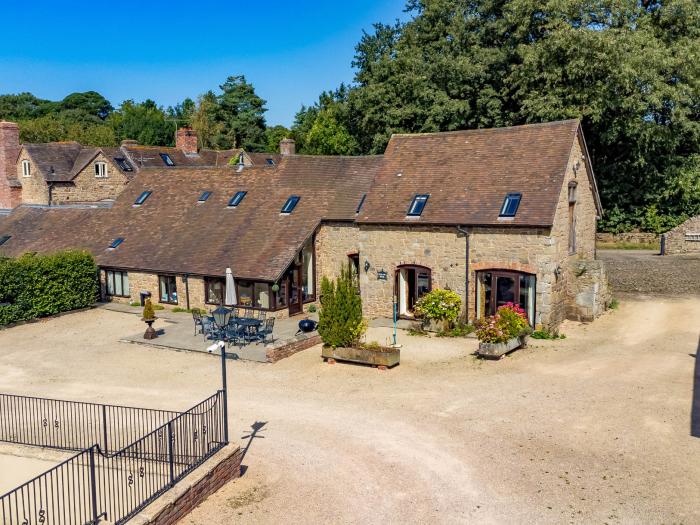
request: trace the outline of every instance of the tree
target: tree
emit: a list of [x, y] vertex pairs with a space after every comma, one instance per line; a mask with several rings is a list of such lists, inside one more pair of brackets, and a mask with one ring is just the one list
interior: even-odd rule
[[457, 0], [408, 0], [407, 9], [414, 17], [404, 24], [377, 25], [373, 34], [365, 34], [356, 48], [356, 86], [348, 93], [345, 127], [354, 136], [363, 152], [382, 152], [392, 133], [444, 131], [549, 121], [566, 118], [581, 118], [602, 194], [604, 208], [616, 211], [601, 224], [609, 229], [623, 225], [628, 228], [677, 223], [696, 209], [700, 172], [695, 158], [700, 152], [700, 66], [691, 58], [700, 56], [700, 4], [692, 0], [606, 2], [585, 0], [476, 0], [468, 3]]
[[170, 146], [174, 145], [175, 126], [173, 122], [167, 122], [165, 111], [152, 100], [148, 99], [140, 104], [130, 100], [124, 101], [118, 110], [111, 115], [108, 120], [114, 129], [117, 140], [134, 139], [144, 145], [153, 145]]
[[357, 276], [351, 263], [341, 268], [341, 273], [334, 282], [325, 277], [321, 281], [321, 308], [319, 314], [319, 321], [318, 332], [325, 344], [334, 347], [350, 346], [357, 343], [366, 330], [367, 325], [362, 316], [362, 304], [357, 285]]
[[104, 121], [110, 115], [114, 108], [108, 100], [95, 91], [81, 92], [73, 93], [65, 97], [60, 104], [60, 108], [66, 110], [81, 110], [89, 115], [93, 115]]
[[274, 152], [279, 153], [279, 145], [281, 140], [287, 138], [291, 138], [293, 135], [289, 129], [281, 125], [277, 125], [275, 126], [266, 128], [265, 133], [266, 152]]
[[265, 101], [256, 95], [254, 87], [246, 81], [244, 76], [230, 76], [219, 88], [223, 91], [217, 98], [217, 107], [215, 113], [215, 121], [222, 125], [213, 142], [221, 148], [243, 148], [250, 151], [262, 151], [266, 148], [265, 133]]
[[216, 96], [213, 91], [210, 91], [198, 97], [195, 109], [190, 116], [190, 126], [197, 132], [201, 147], [206, 148], [214, 147], [216, 137], [220, 135], [224, 126], [216, 121], [216, 116], [218, 105]]

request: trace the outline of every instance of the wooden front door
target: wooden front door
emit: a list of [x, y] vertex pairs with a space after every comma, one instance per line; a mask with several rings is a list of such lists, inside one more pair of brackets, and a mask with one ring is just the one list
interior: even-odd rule
[[289, 315], [297, 314], [303, 311], [303, 293], [301, 279], [301, 266], [293, 266], [290, 270], [288, 274], [289, 277], [288, 294]]

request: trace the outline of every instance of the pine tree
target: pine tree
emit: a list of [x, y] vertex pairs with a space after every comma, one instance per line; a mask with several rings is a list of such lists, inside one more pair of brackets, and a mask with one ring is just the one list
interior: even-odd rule
[[357, 343], [366, 329], [366, 323], [362, 316], [362, 304], [357, 285], [357, 278], [351, 265], [342, 267], [341, 274], [334, 282], [325, 277], [321, 281], [321, 308], [319, 314], [319, 325], [318, 330], [325, 344], [333, 347], [350, 346]]

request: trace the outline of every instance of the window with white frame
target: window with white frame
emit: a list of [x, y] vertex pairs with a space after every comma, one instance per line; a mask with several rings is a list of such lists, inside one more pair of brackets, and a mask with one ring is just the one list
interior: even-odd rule
[[29, 160], [23, 160], [21, 164], [22, 164], [22, 173], [23, 177], [30, 177], [31, 175], [31, 165]]
[[95, 165], [95, 177], [98, 178], [106, 178], [107, 176], [107, 166], [105, 162], [96, 162]]

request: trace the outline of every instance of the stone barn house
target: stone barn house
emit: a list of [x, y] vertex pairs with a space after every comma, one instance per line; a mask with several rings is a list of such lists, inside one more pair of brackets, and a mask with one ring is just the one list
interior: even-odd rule
[[675, 228], [662, 235], [662, 254], [666, 255], [692, 253], [700, 253], [700, 215], [689, 219]]
[[533, 326], [555, 329], [564, 318], [590, 320], [602, 312], [610, 300], [603, 268], [595, 258], [596, 219], [602, 213], [595, 180], [579, 121], [574, 120], [507, 128], [393, 136], [383, 155], [359, 157], [303, 156], [288, 152], [274, 162], [240, 169], [208, 169], [180, 166], [140, 170], [109, 209], [53, 209], [21, 207], [0, 221], [0, 256], [78, 248], [92, 251], [101, 269], [102, 294], [105, 300], [138, 301], [144, 291], [166, 306], [213, 307], [223, 301], [225, 268], [233, 268], [239, 305], [269, 310], [278, 318], [300, 314], [318, 302], [319, 279], [336, 276], [345, 263], [356, 267], [366, 317], [392, 317], [394, 299], [401, 317], [411, 319], [416, 301], [431, 289], [450, 288], [462, 297], [462, 317], [473, 320], [493, 313], [501, 305], [512, 301], [524, 307]]

